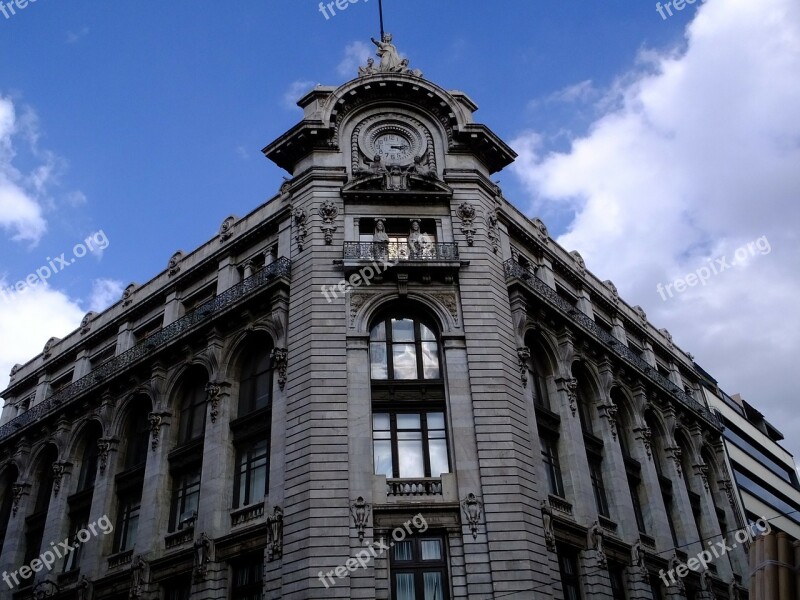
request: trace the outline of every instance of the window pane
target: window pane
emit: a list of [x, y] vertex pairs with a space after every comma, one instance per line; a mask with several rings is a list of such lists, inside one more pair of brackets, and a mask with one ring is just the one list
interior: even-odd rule
[[370, 341], [386, 341], [385, 326], [385, 322], [382, 321], [373, 327], [370, 333]]
[[396, 574], [395, 578], [397, 591], [397, 600], [416, 600], [414, 585], [414, 578], [413, 574], [400, 573], [402, 574]]
[[431, 470], [431, 477], [439, 477], [444, 473], [449, 473], [449, 464], [447, 452], [447, 444], [445, 439], [431, 439], [429, 442], [430, 466]]
[[422, 341], [436, 341], [436, 337], [434, 333], [426, 326], [420, 323], [420, 335]]
[[442, 578], [441, 573], [435, 572], [437, 573], [423, 573], [424, 581], [424, 600], [443, 600], [444, 596]]
[[370, 346], [371, 374], [371, 378], [377, 380], [384, 380], [388, 379], [387, 355], [386, 344], [382, 342], [372, 342]]
[[384, 475], [388, 478], [394, 478], [393, 469], [391, 444], [390, 440], [380, 440], [376, 439], [374, 443], [374, 454], [375, 474], [380, 475]]
[[418, 378], [417, 369], [417, 359], [414, 344], [393, 344], [392, 348], [393, 352], [393, 359], [394, 379], [401, 380], [413, 380]]
[[396, 542], [394, 549], [394, 560], [399, 561], [411, 561], [413, 558], [413, 542], [409, 541], [403, 541], [401, 542]]
[[[399, 469], [399, 478], [411, 478], [424, 477], [425, 473], [424, 470], [422, 440], [420, 439], [412, 440], [414, 439], [402, 440], [398, 439]], [[404, 435], [419, 435], [417, 434], [401, 434]]]
[[438, 344], [435, 342], [422, 342], [423, 375], [424, 379], [436, 379], [440, 378], [439, 360], [438, 353]]
[[421, 540], [422, 561], [433, 560], [441, 560], [441, 541], [437, 539], [432, 540]]
[[376, 431], [390, 431], [390, 417], [388, 413], [375, 413], [373, 416], [373, 429]]
[[428, 427], [429, 431], [438, 430], [444, 431], [445, 427], [444, 420], [444, 413], [440, 412], [436, 412], [434, 413], [429, 413], [426, 415]]
[[417, 431], [421, 430], [420, 419], [420, 414], [397, 414], [397, 424], [398, 430], [415, 430]]
[[392, 342], [415, 342], [414, 327], [414, 321], [409, 319], [392, 319]]

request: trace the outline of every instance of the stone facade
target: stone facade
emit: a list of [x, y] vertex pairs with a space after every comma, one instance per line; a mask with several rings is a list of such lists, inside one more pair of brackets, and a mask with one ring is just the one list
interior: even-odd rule
[[[489, 177], [513, 161], [514, 152], [486, 127], [473, 121], [474, 103], [462, 92], [448, 92], [404, 67], [395, 71], [372, 68], [339, 88], [318, 87], [300, 100], [304, 120], [263, 150], [266, 156], [292, 175], [273, 199], [243, 218], [228, 217], [215, 238], [193, 252], [175, 252], [165, 270], [145, 285], [131, 284], [118, 303], [13, 372], [0, 425], [1, 530], [0, 572], [11, 572], [81, 527], [107, 516], [114, 534], [91, 536], [69, 568], [62, 560], [22, 581], [16, 598], [262, 598], [407, 598], [498, 598], [683, 598], [702, 585], [698, 575], [663, 590], [657, 573], [674, 557], [694, 556], [708, 539], [721, 539], [720, 513], [733, 525], [738, 516], [714, 482], [727, 478], [719, 421], [696, 396], [699, 390], [692, 360], [647, 321], [643, 310], [621, 301], [613, 284], [595, 279], [578, 253], [557, 246], [540, 220], [529, 220], [509, 203]], [[709, 593], [728, 599], [729, 583], [745, 576], [747, 561], [741, 550], [714, 562]], [[402, 527], [425, 521], [388, 553], [371, 543], [404, 536]], [[374, 550], [362, 567], [352, 560], [367, 548]]]

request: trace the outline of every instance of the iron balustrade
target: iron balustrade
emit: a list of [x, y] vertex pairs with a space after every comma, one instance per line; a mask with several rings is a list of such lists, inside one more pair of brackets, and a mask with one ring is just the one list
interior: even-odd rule
[[200, 324], [209, 321], [212, 317], [230, 307], [276, 278], [291, 276], [291, 261], [287, 258], [282, 257], [250, 277], [199, 306], [194, 310], [150, 336], [134, 347], [102, 364], [88, 374], [60, 390], [7, 423], [0, 428], [0, 441], [4, 440], [23, 428], [47, 416], [56, 409], [65, 405], [86, 391], [120, 373]]
[[607, 347], [621, 359], [660, 388], [668, 393], [682, 405], [706, 421], [719, 431], [725, 429], [721, 418], [689, 395], [678, 386], [659, 372], [617, 339], [597, 325], [593, 320], [560, 297], [557, 292], [537, 277], [532, 272], [513, 260], [509, 260], [504, 263], [507, 280], [514, 279], [522, 280], [538, 297], [560, 312], [571, 321], [576, 322], [587, 332]]
[[426, 242], [344, 242], [344, 260], [379, 260], [403, 262], [423, 261], [427, 262], [444, 261], [459, 261], [459, 255], [457, 243]]

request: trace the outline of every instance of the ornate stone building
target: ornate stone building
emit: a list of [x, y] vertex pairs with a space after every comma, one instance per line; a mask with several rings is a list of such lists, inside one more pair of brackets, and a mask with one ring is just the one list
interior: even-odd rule
[[[338, 88], [318, 86], [299, 101], [304, 119], [263, 150], [267, 157], [292, 175], [274, 198], [244, 217], [228, 217], [215, 237], [193, 252], [175, 252], [166, 269], [146, 284], [130, 284], [120, 301], [101, 314], [88, 314], [78, 331], [48, 342], [42, 354], [12, 371], [0, 428], [0, 571], [18, 576], [19, 585], [0, 583], [0, 597], [191, 599], [575, 599], [742, 599], [747, 560], [741, 549], [715, 560], [709, 572], [664, 585], [658, 571], [696, 554], [740, 521], [730, 497], [719, 418], [705, 405], [692, 359], [647, 320], [644, 310], [624, 303], [613, 284], [591, 275], [579, 254], [557, 246], [540, 220], [529, 220], [505, 198], [490, 176], [514, 161], [514, 152], [487, 127], [472, 121], [476, 105], [462, 92], [443, 90], [400, 61], [390, 40], [380, 43], [381, 61]], [[81, 542], [73, 552], [25, 578], [20, 569], [62, 541]], [[104, 520], [113, 525], [113, 533], [86, 531]]]

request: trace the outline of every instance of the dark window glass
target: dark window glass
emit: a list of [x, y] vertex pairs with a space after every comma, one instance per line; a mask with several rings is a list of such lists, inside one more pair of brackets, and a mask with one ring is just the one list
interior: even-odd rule
[[187, 526], [193, 525], [196, 519], [199, 503], [201, 470], [200, 465], [187, 469], [182, 473], [173, 477], [174, 484], [170, 516], [170, 532], [182, 529]]
[[242, 366], [240, 386], [238, 416], [241, 417], [269, 406], [271, 401], [272, 383], [272, 361], [270, 357], [272, 349], [271, 343], [262, 341], [260, 344], [256, 342], [249, 344]]
[[445, 551], [445, 543], [443, 537], [410, 537], [401, 542], [396, 543], [391, 553], [392, 597], [398, 600], [449, 600], [449, 583]]
[[417, 320], [406, 318], [387, 318], [373, 326], [370, 335], [370, 347], [371, 379], [376, 380], [437, 380], [441, 378], [438, 341], [433, 331], [427, 326]]
[[185, 443], [203, 436], [205, 426], [206, 404], [206, 398], [207, 394], [206, 389], [207, 379], [201, 377], [195, 371], [193, 379], [186, 386], [183, 392], [183, 397], [181, 407], [181, 414], [179, 434], [179, 443]]
[[139, 516], [141, 505], [141, 486], [136, 490], [129, 490], [119, 493], [117, 524], [115, 532], [115, 537], [114, 552], [121, 552], [132, 549], [136, 540]]
[[247, 558], [234, 564], [232, 570], [231, 600], [262, 600], [263, 574], [263, 556], [259, 554]]
[[191, 596], [191, 576], [187, 575], [171, 580], [164, 585], [164, 600], [190, 600]]
[[234, 508], [262, 501], [268, 492], [269, 454], [269, 439], [256, 439], [241, 445], [237, 451], [237, 466], [235, 488]]
[[603, 480], [602, 469], [602, 461], [591, 457], [589, 460], [590, 475], [598, 512], [601, 516], [610, 517], [606, 491]]
[[613, 600], [627, 600], [625, 591], [624, 574], [624, 567], [615, 564], [609, 565], [609, 575], [611, 586]]
[[631, 476], [628, 476], [628, 484], [634, 511], [634, 513], [639, 532], [643, 533], [647, 533], [642, 507], [639, 494], [640, 490], [640, 484], [639, 480]]
[[593, 435], [594, 431], [590, 405], [588, 404], [588, 400], [585, 394], [579, 388], [577, 400], [579, 411], [579, 416], [583, 432]]
[[6, 533], [11, 516], [13, 505], [13, 499], [12, 486], [17, 480], [18, 475], [15, 469], [12, 467], [7, 469], [3, 476], [3, 485], [0, 489], [2, 494], [2, 503], [0, 503], [0, 549], [2, 549]]
[[554, 495], [564, 498], [564, 489], [558, 453], [557, 441], [553, 438], [542, 435], [540, 439], [541, 451], [543, 461], [548, 482], [549, 492]]
[[663, 592], [662, 583], [659, 577], [654, 574], [650, 574], [650, 587], [652, 594], [654, 600], [664, 600], [664, 596]]
[[546, 380], [539, 371], [539, 367], [537, 365], [535, 360], [533, 366], [533, 374], [532, 372], [534, 386], [533, 389], [535, 395], [534, 400], [536, 405], [540, 406], [546, 409], [550, 409], [550, 403], [547, 388]]
[[93, 487], [95, 483], [98, 463], [98, 441], [100, 437], [99, 431], [87, 437], [82, 460], [78, 486], [78, 491], [83, 491]]
[[559, 564], [562, 587], [565, 600], [582, 600], [579, 577], [577, 552], [571, 548], [566, 546], [558, 546], [558, 552]]
[[128, 446], [125, 461], [125, 468], [128, 469], [140, 466], [146, 464], [148, 448], [150, 439], [150, 425], [148, 417], [148, 410], [141, 406], [131, 415], [128, 428]]
[[42, 470], [39, 475], [40, 477], [35, 504], [34, 513], [46, 512], [48, 509], [54, 484], [54, 480], [53, 461], [47, 461], [43, 466]]
[[24, 564], [29, 565], [34, 559], [39, 557], [43, 538], [45, 523], [45, 519], [43, 518], [32, 520], [29, 517], [26, 527], [26, 548]]
[[674, 546], [679, 547], [678, 539], [676, 530], [674, 525], [673, 504], [671, 496], [662, 493], [664, 503], [668, 522]]
[[421, 412], [413, 413], [391, 412], [380, 412], [373, 415], [374, 460], [376, 474], [382, 474], [389, 478], [409, 478], [440, 477], [442, 473], [450, 473], [445, 423], [445, 416], [443, 412]]
[[89, 521], [89, 508], [70, 515], [70, 531], [69, 535], [70, 543], [74, 548], [71, 552], [66, 555], [64, 563], [64, 572], [71, 571], [79, 568], [83, 549], [83, 543], [78, 539], [77, 534], [82, 530], [87, 528]]

